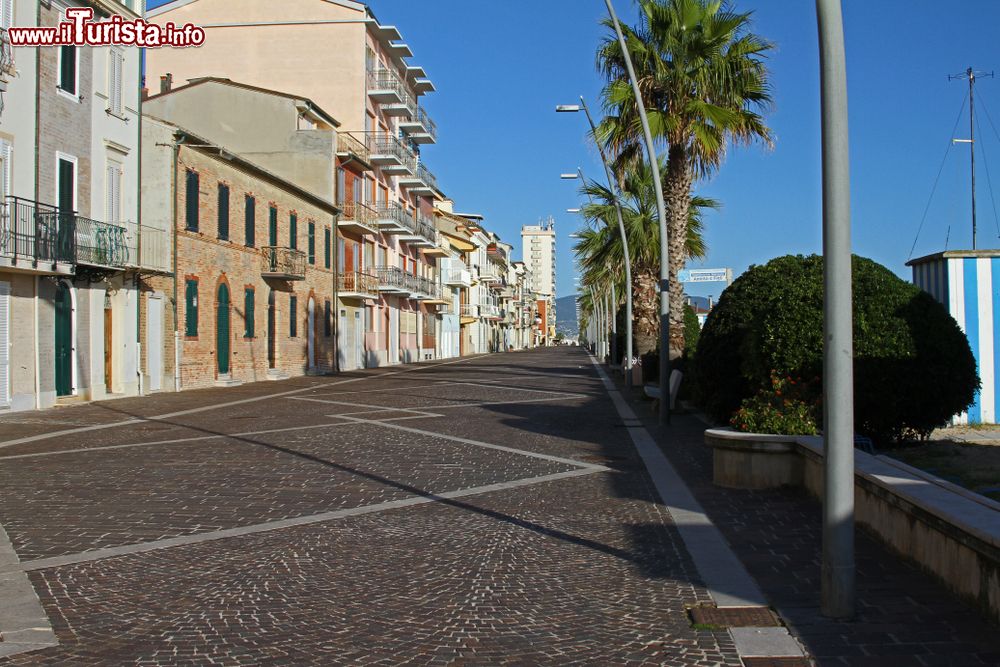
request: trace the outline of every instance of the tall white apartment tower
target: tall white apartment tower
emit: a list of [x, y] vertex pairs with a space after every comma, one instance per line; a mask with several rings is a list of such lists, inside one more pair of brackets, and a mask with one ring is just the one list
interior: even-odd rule
[[554, 218], [550, 217], [536, 225], [527, 225], [522, 227], [523, 259], [532, 277], [531, 290], [547, 300], [546, 340], [551, 341], [554, 335], [556, 320], [555, 304], [556, 292], [556, 238]]

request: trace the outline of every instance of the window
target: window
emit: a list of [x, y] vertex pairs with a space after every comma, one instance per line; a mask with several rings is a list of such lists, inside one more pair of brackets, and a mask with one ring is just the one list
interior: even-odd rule
[[72, 212], [77, 210], [77, 158], [61, 154], [57, 154], [57, 205], [61, 211]]
[[67, 45], [59, 47], [59, 78], [57, 86], [59, 90], [75, 98], [78, 96], [78, 49], [74, 46]]
[[244, 337], [250, 339], [255, 338], [255, 290], [252, 288], [245, 288], [245, 307], [244, 311], [245, 327]]
[[346, 200], [346, 176], [345, 171], [341, 166], [337, 170], [337, 204], [343, 204]]
[[255, 198], [248, 194], [245, 197], [245, 245], [248, 247], [255, 247]]
[[273, 205], [269, 207], [269, 245], [273, 247], [277, 246], [278, 242], [278, 212], [276, 206]]
[[119, 49], [113, 48], [109, 50], [108, 61], [108, 113], [121, 117], [124, 116], [123, 99], [123, 85], [124, 53]]
[[218, 183], [218, 238], [221, 240], [229, 240], [229, 221], [230, 216], [229, 199], [230, 191], [229, 186], [223, 183]]
[[327, 226], [324, 230], [324, 261], [326, 269], [330, 269], [332, 261], [331, 252], [331, 229]]
[[198, 173], [192, 170], [186, 170], [186, 229], [189, 231], [199, 231], [199, 192], [200, 186]]
[[308, 261], [310, 265], [315, 265], [316, 261], [315, 248], [316, 245], [315, 240], [315, 223], [312, 221], [308, 221], [308, 235], [307, 239]]
[[289, 246], [292, 250], [297, 249], [297, 215], [293, 213], [290, 216], [290, 233]]
[[297, 296], [290, 296], [290, 337], [293, 338], [297, 337]]
[[324, 318], [325, 337], [332, 337], [332, 316], [331, 303], [328, 299], [325, 301]]
[[109, 159], [108, 164], [106, 182], [105, 184], [106, 194], [104, 201], [104, 219], [108, 222], [120, 222], [122, 218], [122, 165]]
[[196, 337], [198, 334], [198, 283], [197, 279], [187, 279], [185, 282], [186, 286], [185, 293], [185, 335], [189, 337]]

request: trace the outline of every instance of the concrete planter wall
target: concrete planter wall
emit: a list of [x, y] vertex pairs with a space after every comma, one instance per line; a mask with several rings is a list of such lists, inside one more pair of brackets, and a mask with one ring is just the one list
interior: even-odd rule
[[[969, 600], [995, 621], [1000, 621], [1000, 504], [885, 456], [874, 456], [855, 450], [855, 492], [856, 520], [876, 534], [893, 549], [915, 561], [957, 593]], [[783, 436], [739, 433], [728, 429], [710, 429], [705, 432], [705, 442], [714, 449], [714, 482], [729, 488], [759, 489], [787, 485], [802, 486], [818, 498], [823, 494], [823, 439], [813, 436]]]
[[713, 448], [713, 480], [716, 485], [729, 488], [752, 489], [763, 489], [789, 485], [800, 486], [803, 482], [803, 461], [797, 450], [796, 436], [742, 433], [728, 428], [705, 430], [705, 443]]

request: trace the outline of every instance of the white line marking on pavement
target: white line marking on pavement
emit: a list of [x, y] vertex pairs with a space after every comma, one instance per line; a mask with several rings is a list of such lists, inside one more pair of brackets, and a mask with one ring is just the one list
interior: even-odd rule
[[[655, 486], [700, 574], [710, 595], [719, 607], [767, 606], [766, 598], [717, 528], [707, 516], [682, 479], [644, 427], [629, 426], [627, 430], [651, 477]], [[621, 418], [628, 423], [634, 423], [636, 416], [597, 361], [592, 358], [592, 362]]]
[[401, 426], [383, 421], [361, 419], [356, 417], [346, 417], [342, 414], [341, 417], [360, 423], [372, 424], [399, 431], [457, 442], [483, 448], [507, 452], [532, 458], [571, 465], [586, 469], [592, 469], [596, 471], [609, 471], [607, 467], [575, 460], [519, 449], [444, 434], [432, 431]]
[[479, 355], [430, 365], [423, 365], [375, 375], [356, 377], [329, 383], [317, 383], [303, 388], [221, 403], [176, 412], [106, 424], [69, 429], [0, 442], [0, 449], [79, 433], [103, 430], [161, 420], [219, 409], [293, 395], [329, 386], [335, 386], [365, 380], [374, 380], [406, 373], [426, 370], [437, 367], [470, 361], [488, 355]]
[[0, 565], [0, 577], [6, 576], [8, 572], [33, 571], [96, 561], [104, 559], [220, 540], [324, 522], [344, 518], [369, 514], [495, 492], [588, 475], [602, 471], [598, 468], [590, 466], [568, 471], [452, 491], [352, 508], [234, 528], [186, 536], [109, 548], [24, 562], [14, 567]]

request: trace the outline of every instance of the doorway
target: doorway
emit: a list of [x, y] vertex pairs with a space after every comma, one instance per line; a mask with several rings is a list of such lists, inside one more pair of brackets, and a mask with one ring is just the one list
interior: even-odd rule
[[70, 286], [64, 282], [59, 282], [56, 288], [55, 303], [55, 374], [56, 394], [60, 397], [73, 395], [73, 297]]
[[163, 326], [164, 304], [163, 299], [157, 296], [150, 296], [147, 302], [147, 324], [145, 352], [149, 387], [149, 391], [158, 391], [162, 390], [163, 364]]
[[274, 290], [269, 291], [268, 304], [267, 331], [267, 347], [268, 369], [276, 369], [276, 296]]
[[307, 356], [308, 370], [312, 371], [316, 371], [316, 331], [315, 308], [315, 300], [310, 296], [307, 306]]

